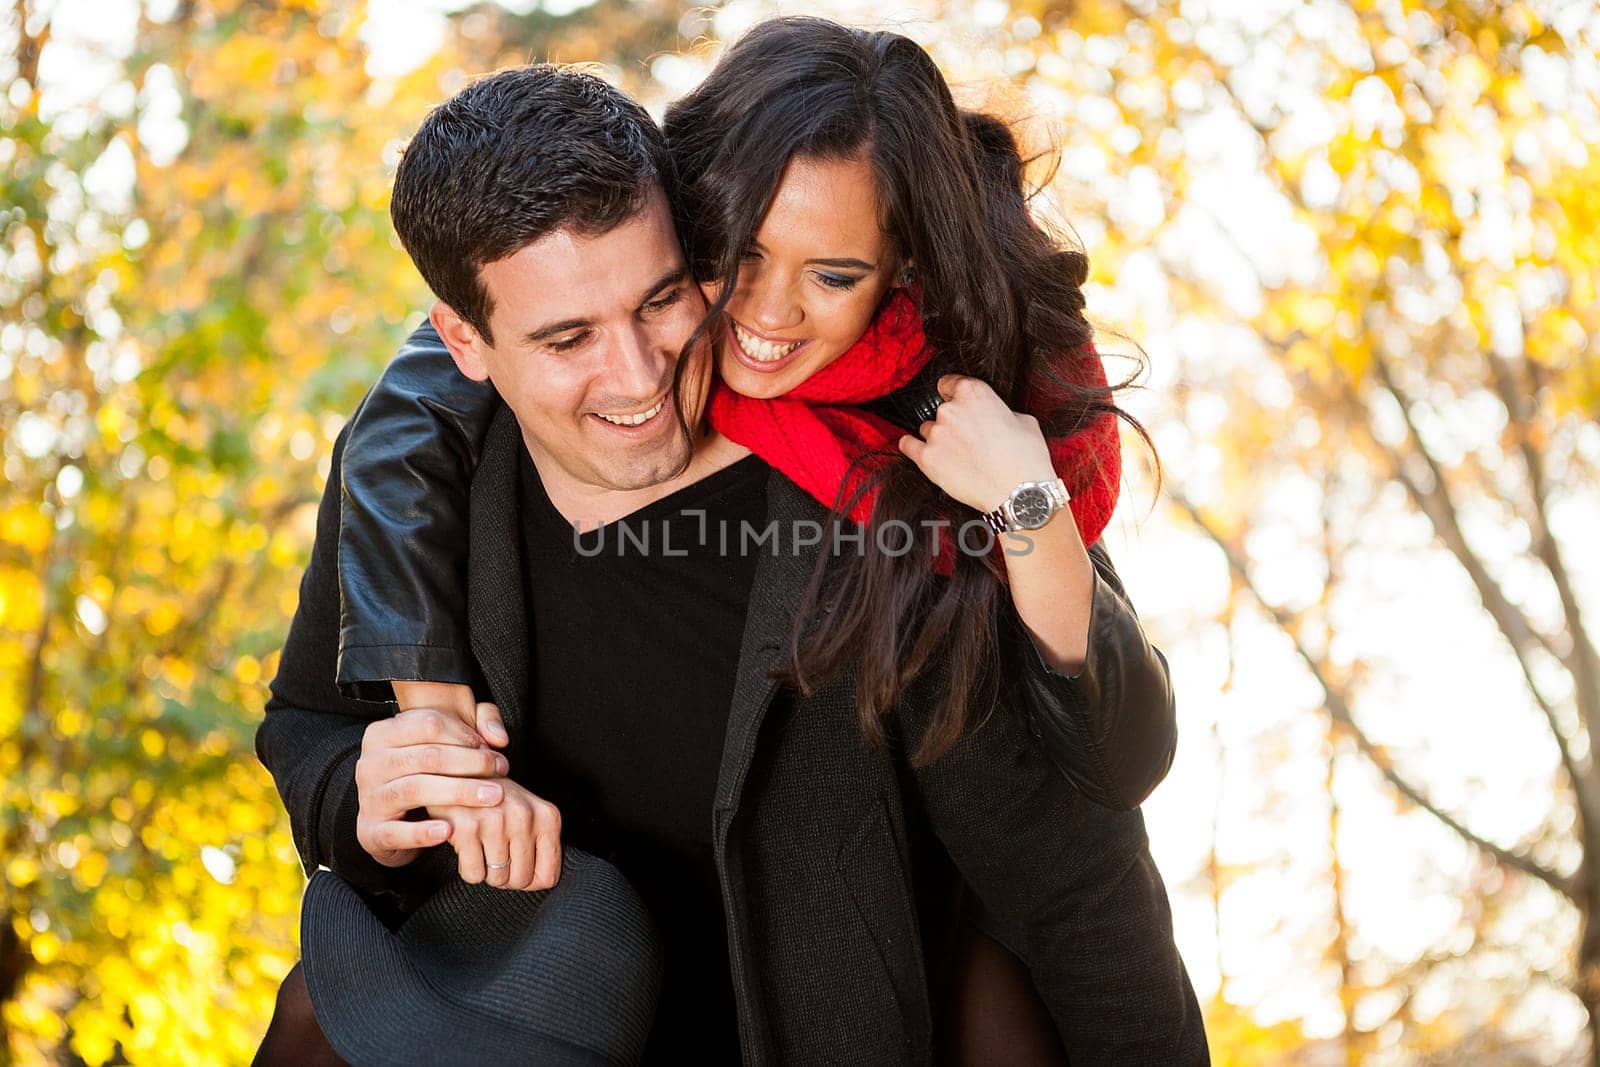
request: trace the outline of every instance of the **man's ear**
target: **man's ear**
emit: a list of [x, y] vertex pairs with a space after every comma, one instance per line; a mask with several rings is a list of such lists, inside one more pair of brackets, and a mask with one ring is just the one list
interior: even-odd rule
[[474, 381], [485, 381], [489, 375], [488, 368], [482, 356], [484, 344], [478, 331], [451, 307], [442, 301], [436, 301], [430, 310], [429, 318], [462, 374]]

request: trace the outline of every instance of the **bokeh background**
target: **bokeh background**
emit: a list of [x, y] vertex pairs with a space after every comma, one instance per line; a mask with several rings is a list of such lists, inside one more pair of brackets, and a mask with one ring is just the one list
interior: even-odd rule
[[[1088, 302], [1106, 353], [1144, 354], [1149, 368], [1126, 398], [1157, 439], [1164, 481], [1138, 448], [1109, 543], [1147, 624], [1170, 657], [1180, 700], [1180, 755], [1146, 815], [1220, 1064], [1590, 1063], [1600, 997], [1600, 664], [1592, 629], [1600, 626], [1600, 306], [1600, 15], [1589, 0], [940, 0], [888, 6], [809, 0], [805, 10], [906, 32], [930, 48], [966, 101], [1003, 112], [1038, 150], [1039, 213], [1077, 236], [1094, 263]], [[697, 82], [723, 41], [784, 6], [755, 0], [692, 7], [663, 0], [260, 0], [8, 0], [0, 33], [0, 1063], [247, 1063], [295, 952], [300, 873], [275, 791], [253, 756], [252, 737], [296, 596], [333, 437], [429, 297], [392, 236], [385, 205], [397, 154], [424, 112], [477, 73], [532, 59], [591, 61], [655, 108]]]

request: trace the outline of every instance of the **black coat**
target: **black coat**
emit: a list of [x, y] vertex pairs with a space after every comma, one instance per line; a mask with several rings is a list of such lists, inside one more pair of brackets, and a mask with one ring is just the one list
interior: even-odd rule
[[[814, 556], [764, 551], [754, 578], [712, 819], [745, 1061], [750, 1064], [925, 1063], [933, 1059], [934, 1037], [918, 886], [919, 827], [928, 826], [995, 919], [1012, 932], [1074, 1063], [1188, 1064], [1209, 1062], [1199, 1009], [1172, 938], [1170, 908], [1138, 812], [1116, 812], [1092, 803], [1049, 762], [1026, 727], [1024, 709], [1004, 708], [929, 767], [914, 770], [905, 758], [925, 730], [939, 680], [932, 679], [897, 712], [898, 743], [876, 751], [862, 741], [848, 677], [803, 698], [773, 682]], [[256, 747], [286, 801], [298, 849], [309, 869], [324, 864], [359, 886], [416, 897], [454, 870], [448, 844], [399, 872], [380, 866], [356, 844], [354, 766], [366, 724], [394, 707], [344, 698], [335, 682], [339, 609], [336, 558], [341, 437], [319, 519], [316, 545]], [[521, 439], [510, 410], [503, 410], [490, 430], [471, 488], [467, 622], [474, 654], [510, 732], [513, 762], [528, 715], [529, 638], [521, 577], [517, 465]], [[822, 508], [776, 472], [768, 486], [768, 518], [781, 524], [825, 518]]]

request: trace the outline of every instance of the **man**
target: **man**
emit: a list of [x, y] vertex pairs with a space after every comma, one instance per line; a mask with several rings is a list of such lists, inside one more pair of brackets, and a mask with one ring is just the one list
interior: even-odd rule
[[[615, 859], [653, 912], [665, 943], [666, 977], [649, 1052], [749, 1062], [927, 1062], [936, 1038], [922, 936], [933, 907], [919, 890], [934, 836], [1003, 925], [1020, 933], [1034, 980], [1072, 1058], [1189, 1064], [1206, 1058], [1196, 1003], [1171, 940], [1169, 911], [1136, 814], [1096, 810], [1041, 756], [1018, 716], [997, 715], [928, 768], [862, 743], [848, 677], [803, 696], [773, 682], [816, 550], [787, 533], [827, 516], [793, 484], [699, 424], [708, 375], [704, 351], [677, 360], [705, 309], [675, 239], [659, 176], [665, 167], [659, 133], [638, 106], [589, 75], [532, 67], [478, 81], [423, 123], [398, 174], [393, 214], [407, 248], [440, 299], [432, 323], [468, 379], [489, 379], [504, 401], [472, 479], [467, 626], [484, 689], [505, 719], [502, 738], [423, 707], [403, 713], [341, 694], [336, 684], [338, 487], [344, 440], [338, 441], [313, 556], [257, 747], [282, 792], [307, 869], [324, 865], [397, 918], [459, 881], [535, 891], [556, 883], [563, 840]], [[566, 523], [577, 516], [585, 523], [647, 517], [672, 527], [685, 553], [582, 559]], [[778, 528], [780, 543], [750, 554], [717, 552], [688, 532], [703, 522]], [[905, 750], [913, 749], [942, 680], [935, 675], [906, 701]], [[1021, 687], [1031, 700], [1052, 700], [1049, 680]]]

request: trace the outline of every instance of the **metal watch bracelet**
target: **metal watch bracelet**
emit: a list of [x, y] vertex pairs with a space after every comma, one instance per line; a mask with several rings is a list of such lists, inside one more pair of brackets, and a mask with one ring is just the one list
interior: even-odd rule
[[[1019, 483], [999, 506], [983, 515], [985, 521], [997, 535], [1041, 528], [1070, 503], [1070, 497], [1061, 478], [1052, 481]], [[1023, 502], [1028, 513], [1026, 517], [1018, 515], [1019, 498]], [[1041, 501], [1027, 499], [1037, 493], [1045, 499], [1041, 510]]]

